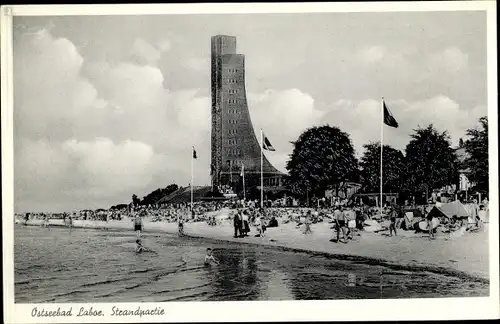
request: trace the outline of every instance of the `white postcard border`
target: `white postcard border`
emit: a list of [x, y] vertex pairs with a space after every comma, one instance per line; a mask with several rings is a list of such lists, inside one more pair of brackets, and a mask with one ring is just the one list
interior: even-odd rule
[[[58, 6], [18, 6], [2, 7], [1, 27], [2, 99], [2, 195], [4, 295], [4, 319], [6, 323], [85, 323], [108, 322], [113, 323], [146, 322], [268, 321], [381, 320], [424, 320], [481, 319], [496, 318], [500, 316], [499, 295], [498, 196], [498, 160], [490, 157], [498, 157], [498, 126], [496, 118], [489, 118], [490, 194], [491, 199], [490, 208], [491, 220], [489, 232], [490, 270], [490, 297], [375, 300], [295, 301], [204, 302], [134, 303], [39, 304], [14, 304], [14, 276], [13, 253], [14, 232], [13, 217], [13, 113], [12, 16], [77, 15], [140, 15], [163, 14], [269, 13], [354, 12], [441, 11], [472, 10], [487, 10], [488, 100], [488, 117], [497, 117], [497, 82], [496, 3], [492, 1], [460, 1], [458, 2], [321, 3], [219, 4], [122, 5]], [[166, 314], [159, 316], [110, 316], [113, 306], [129, 310], [155, 308], [162, 308]], [[56, 310], [72, 307], [73, 316], [69, 318], [61, 317], [50, 317], [40, 318], [31, 316], [34, 307]], [[102, 310], [105, 316], [85, 317], [75, 317], [81, 307]]]

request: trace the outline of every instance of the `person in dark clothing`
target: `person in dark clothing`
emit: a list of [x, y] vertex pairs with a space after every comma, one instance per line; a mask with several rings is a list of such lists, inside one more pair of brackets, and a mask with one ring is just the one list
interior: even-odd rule
[[397, 212], [393, 207], [390, 212], [390, 224], [389, 228], [390, 232], [390, 236], [392, 236], [392, 232], [394, 232], [394, 235], [397, 236], [396, 227]]
[[274, 216], [273, 216], [269, 222], [267, 227], [270, 228], [274, 227], [278, 227], [278, 222]]
[[234, 216], [233, 222], [234, 228], [234, 238], [241, 237], [243, 233], [242, 232], [242, 219], [238, 211]]
[[429, 236], [429, 240], [430, 239], [434, 238], [434, 231], [432, 222], [433, 218], [433, 217], [432, 213], [428, 213], [426, 217], [428, 225]]
[[364, 217], [363, 212], [362, 210], [358, 209], [356, 211], [356, 219], [355, 217], [356, 224], [356, 228], [361, 231], [363, 230]]

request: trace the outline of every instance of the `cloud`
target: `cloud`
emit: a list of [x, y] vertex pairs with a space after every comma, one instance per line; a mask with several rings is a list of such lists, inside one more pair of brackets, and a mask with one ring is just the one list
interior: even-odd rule
[[200, 165], [209, 165], [210, 98], [199, 95], [199, 89], [172, 92], [164, 88], [164, 74], [155, 66], [121, 62], [111, 64], [103, 62], [86, 62], [69, 39], [55, 38], [44, 29], [38, 33], [24, 36], [16, 45], [15, 80], [15, 190], [18, 208], [28, 208], [32, 204], [44, 210], [55, 208], [83, 208], [100, 203], [102, 207], [129, 200], [132, 192], [141, 195], [173, 181], [185, 186], [190, 180], [190, 155], [191, 145], [196, 145], [200, 156], [196, 173], [196, 184], [209, 184], [208, 169]]
[[[411, 83], [428, 82], [448, 84], [449, 85], [451, 78], [456, 78], [457, 74], [467, 71], [468, 65], [468, 55], [459, 48], [454, 46], [449, 47], [424, 55], [418, 48], [411, 46], [386, 47], [377, 45], [363, 48], [358, 51], [357, 60], [363, 64], [364, 71], [376, 71], [374, 77], [378, 79], [382, 76], [385, 78], [394, 78], [396, 75], [399, 81], [406, 80]], [[378, 81], [383, 82], [383, 79]]]
[[[136, 63], [155, 66], [161, 57], [160, 51], [163, 51], [161, 47], [159, 50], [144, 40], [139, 38], [134, 41], [133, 47], [131, 51], [131, 55], [133, 59], [138, 62]], [[166, 45], [162, 43], [164, 49]]]
[[194, 57], [186, 59], [182, 63], [182, 64], [185, 68], [196, 71], [207, 72], [207, 74], [210, 70], [210, 58], [204, 57]]
[[41, 206], [46, 205], [42, 209], [47, 210], [47, 201], [73, 201], [73, 209], [92, 206], [99, 207], [99, 203], [108, 198], [112, 199], [123, 194], [129, 196], [132, 191], [141, 189], [149, 183], [154, 173], [154, 169], [160, 165], [154, 162], [154, 153], [152, 147], [141, 142], [127, 141], [120, 143], [114, 143], [105, 137], [91, 141], [79, 141], [75, 139], [70, 139], [60, 143], [49, 142], [44, 140], [25, 140], [16, 158], [16, 174], [15, 178], [16, 188], [16, 208], [24, 210], [31, 210], [32, 205]]
[[163, 39], [159, 41], [158, 40], [157, 45], [161, 52], [165, 52], [169, 51], [172, 47], [172, 46], [171, 42], [167, 39]]
[[62, 152], [68, 156], [74, 162], [77, 179], [79, 178], [85, 183], [85, 187], [78, 190], [77, 193], [86, 195], [103, 197], [108, 196], [112, 196], [131, 189], [140, 189], [146, 185], [151, 181], [152, 175], [151, 163], [154, 156], [153, 148], [145, 143], [131, 141], [127, 141], [116, 144], [108, 138], [99, 138], [90, 142], [85, 142], [72, 139], [64, 142], [61, 146]]
[[271, 141], [277, 152], [272, 153], [266, 152], [269, 159], [277, 168], [283, 171], [285, 170], [284, 166], [293, 147], [289, 142], [296, 140], [301, 133], [306, 129], [321, 122], [324, 113], [316, 108], [314, 100], [310, 95], [297, 89], [288, 89], [280, 91], [270, 90], [260, 94], [248, 94], [249, 107], [252, 121], [256, 130], [263, 128], [265, 133]]
[[[447, 131], [451, 137], [453, 146], [457, 144], [460, 137], [464, 136], [466, 129], [476, 126], [478, 118], [487, 114], [486, 106], [479, 106], [469, 110], [461, 108], [458, 103], [443, 95], [418, 101], [408, 102], [404, 100], [396, 100], [387, 103], [399, 124], [399, 128], [384, 127], [384, 143], [404, 151], [414, 129], [432, 124], [441, 132]], [[361, 155], [364, 150], [362, 146], [367, 143], [380, 141], [380, 127], [381, 105], [380, 100], [369, 99], [360, 101], [340, 100], [330, 105], [325, 120], [331, 124], [339, 127], [350, 135], [358, 155]]]
[[438, 72], [447, 72], [451, 74], [456, 74], [465, 70], [468, 66], [468, 55], [460, 50], [458, 47], [449, 47], [431, 55], [428, 61], [429, 69]]
[[384, 47], [380, 46], [371, 46], [363, 49], [358, 52], [358, 57], [363, 63], [367, 64], [371, 64], [376, 63], [380, 61], [384, 58], [385, 54], [386, 51]]
[[43, 137], [58, 140], [71, 134], [68, 123], [69, 119], [80, 120], [84, 123], [88, 118], [88, 110], [97, 105], [103, 106], [103, 99], [98, 97], [97, 90], [88, 80], [80, 75], [81, 70], [84, 60], [70, 41], [64, 38], [55, 39], [48, 31], [43, 29], [36, 33], [24, 35], [16, 44], [14, 68], [16, 72], [14, 76], [14, 97], [15, 101], [14, 118], [16, 124], [15, 135], [37, 138]]

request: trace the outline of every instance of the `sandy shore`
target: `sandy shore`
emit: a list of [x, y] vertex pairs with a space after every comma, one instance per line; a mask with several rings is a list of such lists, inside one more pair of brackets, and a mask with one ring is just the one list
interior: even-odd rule
[[[296, 228], [295, 224], [282, 224], [277, 228], [269, 228], [264, 238], [254, 237], [255, 233], [253, 227], [249, 237], [243, 238], [233, 238], [233, 227], [230, 223], [213, 226], [209, 226], [204, 222], [185, 224], [185, 234], [189, 236], [242, 243], [256, 244], [328, 254], [338, 258], [361, 258], [381, 264], [425, 269], [442, 272], [459, 272], [463, 274], [489, 280], [488, 223], [482, 232], [474, 233], [467, 233], [462, 237], [451, 240], [444, 240], [447, 235], [438, 233], [435, 240], [430, 240], [425, 234], [416, 234], [412, 231], [399, 231], [398, 236], [389, 237], [381, 233], [373, 233], [363, 232], [360, 236], [356, 236], [347, 244], [329, 242], [333, 235], [330, 224], [321, 223], [312, 225], [312, 235], [303, 235], [301, 229]], [[78, 228], [88, 228], [132, 231], [133, 225], [130, 220], [108, 222], [75, 220], [73, 227]], [[144, 229], [146, 233], [162, 233], [177, 234], [177, 224], [173, 223], [153, 222], [144, 221]], [[63, 220], [50, 220], [51, 226], [63, 226]], [[30, 220], [28, 225], [39, 226], [44, 222], [41, 220]]]

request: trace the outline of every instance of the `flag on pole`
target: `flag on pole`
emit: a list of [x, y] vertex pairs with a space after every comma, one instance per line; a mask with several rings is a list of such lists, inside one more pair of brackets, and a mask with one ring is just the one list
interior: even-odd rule
[[197, 154], [195, 149], [193, 145], [193, 159], [197, 159]]
[[244, 175], [244, 165], [242, 162], [241, 167], [241, 171], [240, 176], [243, 177]]
[[263, 139], [262, 148], [269, 151], [275, 151], [274, 147], [272, 145], [267, 137], [263, 134]]
[[392, 114], [387, 106], [386, 105], [384, 100], [383, 103], [383, 107], [384, 113], [383, 111], [384, 117], [383, 115], [384, 123], [385, 124], [391, 127], [398, 128], [398, 123]]

